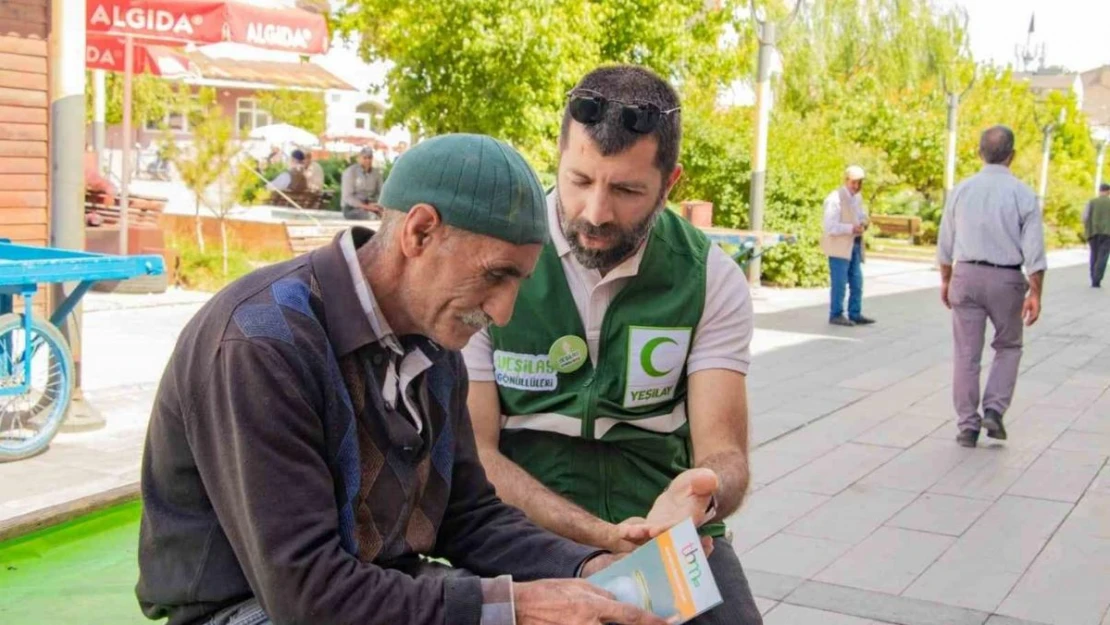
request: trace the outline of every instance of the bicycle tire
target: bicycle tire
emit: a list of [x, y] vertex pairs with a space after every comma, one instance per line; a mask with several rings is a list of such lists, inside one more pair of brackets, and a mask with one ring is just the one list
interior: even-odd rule
[[[47, 448], [65, 419], [74, 388], [74, 362], [66, 340], [59, 330], [43, 318], [33, 316], [31, 322], [31, 336], [23, 339], [39, 343], [32, 351], [34, 357], [44, 346], [50, 350], [49, 358], [58, 363], [57, 371], [51, 365], [47, 374], [47, 388], [32, 408], [21, 413], [13, 405], [15, 395], [0, 396], [0, 462], [9, 462], [34, 456]], [[12, 346], [12, 335], [23, 330], [23, 313], [10, 313], [0, 316], [0, 358], [9, 358], [14, 366], [21, 366], [23, 350]], [[19, 442], [10, 441], [6, 435], [9, 425], [19, 419], [36, 419], [43, 412], [47, 413], [35, 434]], [[50, 401], [42, 401], [50, 391]]]

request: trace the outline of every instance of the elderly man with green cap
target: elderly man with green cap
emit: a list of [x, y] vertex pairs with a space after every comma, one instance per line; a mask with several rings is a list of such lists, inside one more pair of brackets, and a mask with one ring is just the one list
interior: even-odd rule
[[[507, 324], [522, 280], [532, 273], [547, 235], [543, 193], [533, 171], [513, 148], [488, 137], [448, 134], [419, 144], [398, 161], [382, 193], [383, 220], [377, 233], [355, 227], [311, 254], [255, 271], [218, 292], [184, 329], [161, 381], [152, 412], [142, 466], [143, 516], [139, 547], [138, 600], [146, 616], [173, 624], [259, 625], [264, 623], [526, 625], [559, 621], [565, 625], [616, 623], [663, 625], [660, 619], [619, 602], [581, 579], [606, 566], [615, 556], [547, 533], [497, 497], [480, 464], [466, 407], [467, 377], [458, 349], [488, 323]], [[447, 559], [455, 569], [430, 562], [429, 557]]]

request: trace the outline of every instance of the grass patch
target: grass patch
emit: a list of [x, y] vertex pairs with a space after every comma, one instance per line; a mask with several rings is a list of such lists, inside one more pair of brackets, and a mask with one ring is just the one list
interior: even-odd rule
[[167, 242], [167, 246], [179, 254], [180, 262], [177, 272], [177, 280], [179, 285], [186, 289], [210, 292], [218, 291], [231, 282], [260, 267], [286, 260], [287, 256], [275, 251], [264, 251], [248, 250], [230, 241], [228, 248], [227, 275], [223, 271], [223, 260], [219, 240], [206, 240], [206, 248], [203, 252], [192, 238], [172, 237]]

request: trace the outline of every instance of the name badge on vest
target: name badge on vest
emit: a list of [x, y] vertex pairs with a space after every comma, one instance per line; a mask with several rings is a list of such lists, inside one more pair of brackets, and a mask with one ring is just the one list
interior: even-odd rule
[[573, 335], [566, 335], [556, 340], [551, 347], [548, 354], [551, 364], [559, 373], [572, 373], [582, 367], [589, 356], [587, 343], [580, 337]]
[[555, 340], [547, 354], [526, 354], [495, 350], [494, 355], [495, 381], [498, 386], [524, 391], [551, 392], [557, 388], [559, 373], [567, 374], [575, 372], [585, 364], [589, 358], [588, 347], [583, 338], [573, 335], [567, 335]]
[[554, 391], [557, 387], [557, 370], [552, 364], [548, 354], [528, 354], [495, 350], [494, 358], [495, 381], [498, 386], [523, 391], [548, 392]]
[[692, 328], [659, 328], [634, 326], [629, 329], [626, 386], [623, 402], [623, 407], [630, 408], [651, 405], [672, 399], [683, 370], [690, 344]]

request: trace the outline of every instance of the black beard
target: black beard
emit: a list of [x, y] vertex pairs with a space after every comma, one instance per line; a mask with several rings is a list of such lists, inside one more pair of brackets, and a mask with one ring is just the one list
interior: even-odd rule
[[[612, 223], [597, 226], [580, 219], [567, 221], [560, 197], [556, 194], [557, 214], [561, 229], [574, 256], [583, 267], [603, 271], [611, 270], [634, 253], [639, 246], [645, 241], [664, 206], [662, 199], [651, 214], [631, 228], [623, 229]], [[578, 234], [608, 238], [616, 242], [610, 247], [605, 249], [595, 249], [582, 246]]]

